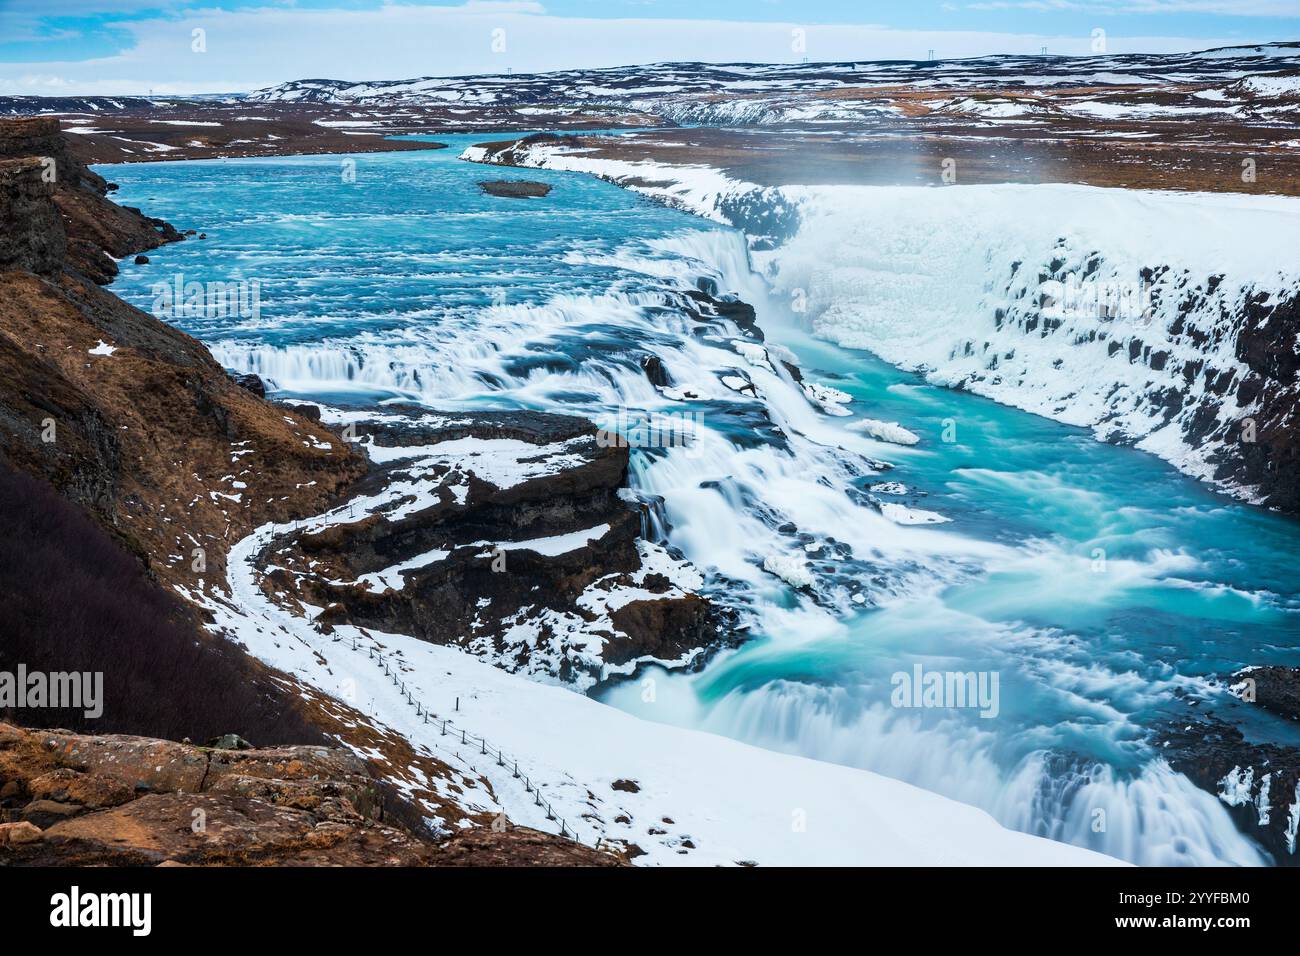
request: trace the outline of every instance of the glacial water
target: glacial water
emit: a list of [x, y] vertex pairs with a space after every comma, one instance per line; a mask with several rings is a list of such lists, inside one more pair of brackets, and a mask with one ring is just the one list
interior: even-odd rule
[[[222, 316], [180, 314], [172, 319], [235, 371], [258, 373], [279, 395], [353, 403], [417, 401], [439, 408], [525, 407], [582, 414], [613, 425], [621, 409], [699, 413], [692, 447], [633, 451], [632, 482], [640, 494], [663, 497], [670, 542], [709, 574], [713, 595], [739, 608], [753, 639], [694, 674], [649, 673], [605, 692], [607, 702], [651, 719], [706, 729], [763, 746], [882, 772], [984, 808], [1005, 824], [1148, 864], [1265, 863], [1216, 798], [1169, 770], [1152, 741], [1153, 727], [1193, 715], [1185, 699], [1241, 725], [1250, 737], [1300, 745], [1298, 728], [1234, 700], [1209, 679], [1248, 664], [1293, 663], [1300, 638], [1300, 525], [1212, 493], [1152, 456], [1098, 443], [1089, 434], [971, 396], [932, 387], [871, 357], [814, 341], [750, 271], [742, 236], [584, 176], [474, 166], [455, 159], [464, 146], [493, 136], [435, 137], [451, 148], [435, 152], [126, 165], [101, 170], [121, 187], [118, 199], [210, 236], [155, 250], [144, 267], [125, 263], [113, 290], [148, 311], [156, 305], [155, 283], [257, 282], [256, 308]], [[852, 394], [851, 417], [831, 418], [811, 406], [783, 369], [752, 364], [722, 335], [697, 337], [669, 289], [690, 288], [703, 275], [755, 305], [767, 339], [796, 353], [807, 378]], [[893, 675], [923, 669], [998, 675], [997, 716], [969, 708], [892, 707]], [[554, 188], [542, 201], [484, 196], [475, 183], [496, 177], [542, 180]], [[914, 447], [879, 442], [844, 427], [861, 416], [898, 423], [921, 437]], [[673, 402], [650, 385], [638, 364], [646, 353], [659, 355], [672, 378], [700, 398]], [[814, 584], [802, 595], [761, 566], [770, 557], [805, 561]], [[949, 518], [943, 524], [903, 525], [880, 513], [866, 494]], [[868, 490], [882, 480], [907, 486], [903, 497]], [[736, 392], [723, 379], [747, 377], [758, 395]]]

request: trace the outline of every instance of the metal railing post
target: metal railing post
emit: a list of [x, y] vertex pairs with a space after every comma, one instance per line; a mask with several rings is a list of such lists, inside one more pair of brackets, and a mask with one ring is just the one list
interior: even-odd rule
[[[553, 806], [547, 801], [542, 800], [539, 787], [534, 786], [529, 776], [520, 772], [517, 757], [510, 761], [513, 779], [523, 779], [526, 793], [534, 795], [534, 804], [546, 810], [546, 820], [560, 822], [561, 836], [582, 842], [575, 831], [570, 835], [566, 820], [556, 816]], [[395, 686], [399, 686], [399, 691], [416, 710], [418, 716], [422, 717], [425, 724], [429, 724], [431, 711], [423, 705], [422, 701], [416, 699], [395, 670], [390, 671], [387, 661], [370, 646], [367, 650], [368, 657], [373, 660], [377, 658], [388, 676], [392, 677]], [[504, 750], [496, 748], [497, 766], [503, 767], [507, 765]], [[480, 754], [491, 755], [485, 736], [480, 736]], [[440, 736], [447, 736], [449, 719], [441, 719]], [[468, 744], [468, 729], [461, 728], [461, 744]], [[352, 637], [353, 651], [358, 649], [356, 638]], [[602, 839], [598, 836], [594, 845], [598, 850]], [[459, 710], [459, 698], [456, 697], [456, 710]], [[434, 722], [438, 723], [437, 714], [433, 714]]]

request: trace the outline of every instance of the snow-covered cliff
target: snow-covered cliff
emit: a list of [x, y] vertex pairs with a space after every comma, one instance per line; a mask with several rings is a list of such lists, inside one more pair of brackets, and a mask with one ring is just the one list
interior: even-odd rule
[[843, 346], [869, 349], [894, 364], [923, 371], [932, 382], [960, 387], [1063, 422], [1089, 427], [1103, 440], [1134, 444], [1249, 500], [1295, 511], [1300, 505], [1300, 486], [1295, 478], [1300, 324], [1300, 270], [1290, 244], [1300, 232], [1300, 201], [1294, 198], [1147, 192], [1064, 185], [1005, 185], [939, 189], [826, 187], [782, 191], [801, 210], [801, 228], [768, 262], [771, 280], [803, 305], [816, 333]]

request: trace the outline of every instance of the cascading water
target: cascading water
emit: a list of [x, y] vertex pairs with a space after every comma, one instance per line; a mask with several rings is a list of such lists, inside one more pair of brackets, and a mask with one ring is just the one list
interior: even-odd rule
[[[606, 701], [642, 715], [733, 736], [759, 745], [878, 771], [983, 807], [1006, 825], [1146, 863], [1265, 862], [1216, 798], [1169, 769], [1151, 744], [1151, 727], [1180, 713], [1176, 693], [1231, 707], [1206, 677], [1248, 664], [1281, 662], [1300, 631], [1295, 585], [1286, 572], [1300, 556], [1293, 523], [1224, 500], [1147, 455], [1099, 444], [1084, 432], [929, 384], [878, 361], [810, 339], [750, 268], [744, 237], [584, 177], [528, 170], [554, 187], [547, 200], [498, 199], [478, 193], [483, 170], [454, 157], [478, 137], [446, 137], [446, 151], [358, 157], [354, 185], [340, 181], [338, 157], [136, 165], [111, 170], [123, 196], [179, 224], [201, 224], [211, 239], [162, 248], [147, 268], [126, 265], [114, 291], [148, 309], [154, 282], [259, 280], [262, 300], [255, 314], [175, 319], [234, 371], [257, 373], [282, 395], [352, 403], [413, 400], [441, 408], [523, 407], [585, 415], [611, 427], [627, 409], [693, 415], [690, 446], [634, 450], [630, 482], [647, 501], [646, 534], [666, 537], [708, 575], [711, 594], [737, 608], [754, 639], [695, 674], [656, 674], [653, 704], [636, 681], [607, 690]], [[919, 664], [928, 669], [999, 675], [998, 712], [892, 706], [893, 678]], [[699, 332], [684, 295], [702, 276], [754, 306], [770, 346], [765, 356], [733, 326]], [[813, 405], [780, 359], [796, 355], [806, 378], [852, 395], [851, 416], [832, 417]], [[850, 427], [859, 415], [901, 425], [921, 438], [915, 446], [886, 443]], [[651, 384], [640, 363], [656, 355], [683, 402]]]

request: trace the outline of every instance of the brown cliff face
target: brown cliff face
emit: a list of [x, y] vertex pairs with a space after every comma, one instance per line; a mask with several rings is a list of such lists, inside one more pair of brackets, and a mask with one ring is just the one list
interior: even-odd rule
[[[13, 159], [28, 167], [36, 166], [37, 180], [46, 189], [39, 209], [13, 210], [14, 215], [4, 215], [2, 220], [19, 234], [60, 246], [58, 251], [45, 260], [43, 268], [27, 266], [28, 270], [45, 274], [65, 267], [103, 285], [112, 280], [118, 270], [114, 259], [184, 238], [168, 223], [142, 215], [137, 209], [118, 206], [106, 197], [113, 187], [71, 155], [66, 138], [61, 134], [58, 120], [51, 117], [26, 117], [0, 121], [0, 158]], [[63, 219], [66, 235], [66, 256], [63, 250], [64, 238], [57, 236], [49, 221], [50, 214]], [[0, 250], [0, 269], [23, 266], [6, 265], [4, 253]], [[54, 208], [50, 210], [44, 196], [53, 197]]]
[[49, 178], [55, 169], [36, 156], [0, 160], [0, 220], [6, 227], [0, 234], [0, 270], [22, 270], [48, 276], [61, 271], [66, 253], [66, 241], [57, 207], [53, 204], [54, 184]]
[[362, 458], [319, 425], [266, 402], [233, 382], [199, 342], [97, 287], [117, 272], [113, 258], [182, 238], [171, 226], [109, 202], [105, 181], [68, 156], [55, 120], [34, 118], [0, 122], [0, 411], [0, 455], [22, 470], [50, 481], [69, 498], [89, 509], [163, 581], [192, 588], [223, 580], [225, 549], [258, 524], [315, 512], [364, 471]]

